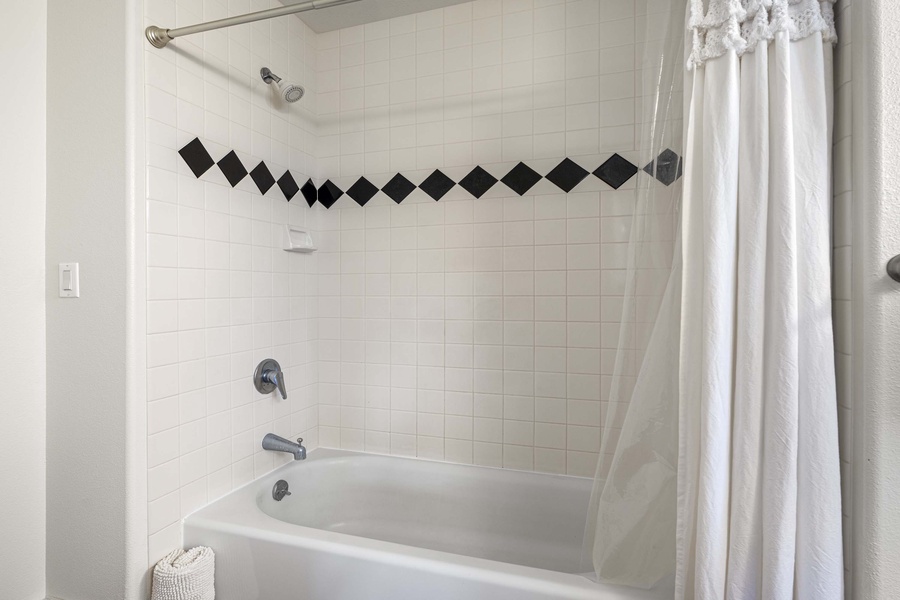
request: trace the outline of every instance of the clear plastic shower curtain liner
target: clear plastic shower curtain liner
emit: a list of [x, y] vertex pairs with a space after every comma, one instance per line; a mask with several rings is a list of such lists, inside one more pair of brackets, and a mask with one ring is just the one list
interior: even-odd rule
[[638, 103], [636, 151], [641, 165], [650, 165], [650, 176], [637, 177], [627, 268], [621, 275], [624, 280], [623, 308], [612, 379], [603, 382], [609, 394], [601, 400], [601, 448], [585, 533], [582, 568], [587, 577], [608, 583], [650, 588], [675, 572], [676, 482], [678, 455], [678, 397], [681, 285], [680, 223], [681, 177], [665, 186], [666, 174], [681, 173], [683, 110], [685, 0], [647, 0], [647, 15], [640, 15], [636, 22], [644, 22], [637, 49], [641, 62], [637, 72]]

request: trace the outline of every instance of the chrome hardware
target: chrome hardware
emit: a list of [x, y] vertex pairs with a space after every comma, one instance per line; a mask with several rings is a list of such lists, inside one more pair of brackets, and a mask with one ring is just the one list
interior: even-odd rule
[[285, 496], [290, 496], [289, 485], [285, 480], [278, 480], [275, 484], [273, 488], [272, 493], [273, 498], [277, 501], [281, 501]]
[[170, 30], [155, 26], [150, 26], [146, 28], [145, 33], [146, 37], [151, 44], [152, 45], [157, 48], [164, 48], [173, 38], [169, 35], [168, 31]]
[[295, 460], [302, 460], [306, 459], [307, 451], [303, 444], [303, 438], [299, 438], [296, 443], [272, 433], [267, 433], [262, 442], [262, 448], [265, 450], [283, 452], [289, 453], [294, 455]]
[[263, 81], [268, 84], [281, 82], [281, 78], [276, 75], [267, 67], [260, 68], [260, 75]]
[[887, 274], [895, 281], [900, 282], [900, 254], [890, 259], [887, 264], [886, 267]]
[[259, 363], [254, 373], [253, 379], [254, 385], [259, 392], [263, 394], [269, 394], [277, 388], [283, 399], [287, 399], [286, 389], [284, 381], [284, 375], [278, 362], [273, 359], [267, 359]]
[[250, 13], [192, 25], [170, 29], [153, 26], [147, 28], [145, 34], [149, 42], [156, 48], [164, 48], [168, 42], [175, 38], [238, 25], [294, 14], [307, 11], [331, 7], [358, 1], [359, 0], [309, 0], [305, 2], [295, 3]]

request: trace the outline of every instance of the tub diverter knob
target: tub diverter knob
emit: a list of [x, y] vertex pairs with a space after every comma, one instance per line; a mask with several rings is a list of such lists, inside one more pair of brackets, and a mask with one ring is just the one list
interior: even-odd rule
[[280, 501], [286, 496], [292, 495], [291, 494], [288, 488], [289, 488], [289, 484], [284, 480], [278, 480], [274, 485], [272, 493], [274, 500]]

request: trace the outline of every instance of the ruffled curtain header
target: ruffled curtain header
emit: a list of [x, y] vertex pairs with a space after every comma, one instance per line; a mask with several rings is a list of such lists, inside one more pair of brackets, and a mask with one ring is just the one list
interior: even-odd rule
[[693, 48], [688, 61], [688, 68], [692, 69], [731, 50], [740, 55], [754, 50], [760, 41], [773, 39], [778, 32], [789, 32], [791, 40], [799, 40], [818, 32], [822, 33], [824, 41], [834, 43], [837, 39], [834, 23], [833, 0], [690, 0], [689, 28], [693, 39]]

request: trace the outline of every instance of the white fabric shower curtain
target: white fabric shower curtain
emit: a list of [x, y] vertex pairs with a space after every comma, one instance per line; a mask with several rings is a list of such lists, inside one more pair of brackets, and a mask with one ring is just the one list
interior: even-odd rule
[[[690, 94], [686, 132], [683, 231], [683, 261], [676, 569], [676, 599], [840, 600], [843, 596], [843, 580], [837, 416], [831, 317], [830, 251], [831, 43], [833, 37], [830, 4], [800, 0], [712, 1], [704, 16], [700, 0], [695, 0], [690, 23], [695, 42], [686, 87]], [[820, 11], [813, 23], [787, 11], [804, 8]], [[723, 6], [733, 12], [715, 14]]]

